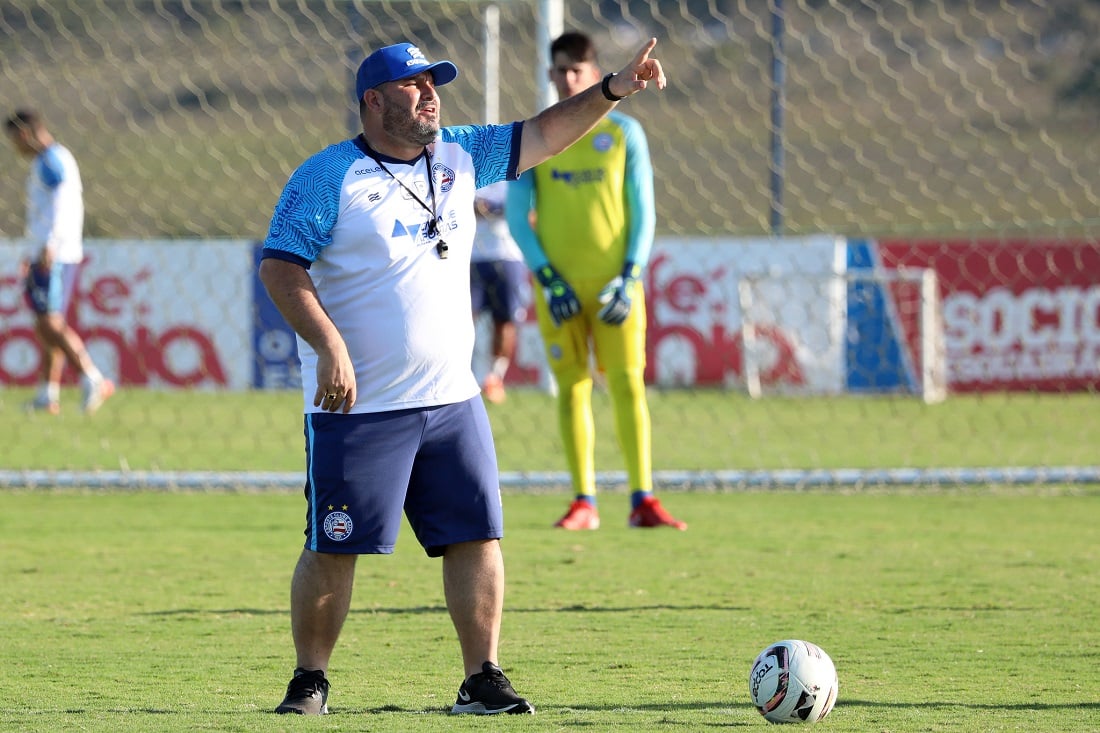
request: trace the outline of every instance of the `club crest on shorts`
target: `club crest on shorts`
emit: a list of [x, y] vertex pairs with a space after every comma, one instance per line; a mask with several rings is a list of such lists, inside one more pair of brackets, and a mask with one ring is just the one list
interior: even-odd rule
[[341, 511], [335, 511], [329, 513], [325, 518], [323, 526], [324, 531], [327, 537], [336, 542], [340, 542], [347, 539], [351, 536], [353, 529], [353, 522], [349, 515]]

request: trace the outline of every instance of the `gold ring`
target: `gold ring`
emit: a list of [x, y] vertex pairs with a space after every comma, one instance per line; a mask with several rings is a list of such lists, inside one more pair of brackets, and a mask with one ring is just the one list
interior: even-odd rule
[[327, 397], [331, 399], [334, 399], [338, 397], [338, 393], [327, 393], [326, 396]]

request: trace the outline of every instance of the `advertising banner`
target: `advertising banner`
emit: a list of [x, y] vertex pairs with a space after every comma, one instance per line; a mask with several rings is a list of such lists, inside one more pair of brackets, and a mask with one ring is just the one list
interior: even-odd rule
[[[763, 390], [801, 394], [838, 392], [843, 386], [844, 284], [831, 276], [845, 269], [845, 241], [832, 235], [800, 237], [727, 239], [658, 237], [645, 277], [648, 325], [646, 382], [660, 386], [744, 387], [746, 366], [741, 298], [746, 285], [751, 295], [755, 365]], [[533, 308], [529, 308], [525, 322], [520, 325], [518, 352], [506, 379], [509, 384], [551, 384]], [[474, 370], [484, 369], [487, 329], [482, 325]]]
[[[244, 389], [251, 385], [253, 292], [251, 287], [252, 251], [250, 243], [237, 240], [89, 241], [85, 245], [86, 253], [67, 320], [82, 335], [94, 360], [105, 374], [120, 384], [153, 388]], [[17, 241], [0, 242], [0, 383], [27, 386], [37, 383], [40, 357], [34, 338], [32, 314], [24, 302], [23, 286], [18, 277], [19, 261], [26, 255]], [[69, 368], [66, 381], [74, 382], [75, 376]]]
[[[896, 286], [874, 289], [863, 283], [835, 289], [829, 279], [863, 269], [897, 271], [931, 268], [937, 273], [942, 305], [948, 388], [956, 392], [1007, 390], [1071, 391], [1100, 389], [1100, 241], [970, 240], [846, 240], [825, 236], [723, 240], [665, 237], [657, 241], [645, 277], [649, 323], [647, 382], [661, 386], [745, 387], [746, 354], [743, 304], [751, 303], [753, 367], [763, 392], [810, 394], [901, 388], [912, 392], [918, 363], [908, 307]], [[293, 335], [265, 295], [254, 274], [260, 245], [243, 240], [90, 241], [69, 315], [101, 369], [123, 386], [216, 389], [296, 389], [300, 383]], [[0, 240], [0, 384], [28, 386], [37, 383], [40, 359], [17, 268], [24, 253], [16, 240]], [[519, 333], [519, 350], [508, 378], [512, 384], [550, 385], [533, 309]]]
[[749, 238], [732, 240], [661, 238], [655, 246], [646, 277], [649, 316], [647, 381], [662, 386], [744, 386], [746, 369], [742, 300], [748, 293], [753, 327], [755, 366], [763, 389], [773, 392], [819, 394], [840, 391], [843, 381], [842, 331], [844, 314], [843, 289], [834, 287], [833, 274], [844, 271], [846, 242], [838, 237], [822, 235], [805, 237]]
[[1100, 242], [1083, 240], [890, 240], [878, 240], [875, 249], [878, 265], [886, 269], [930, 267], [937, 273], [942, 298], [949, 391], [957, 392], [996, 391], [1075, 391], [1100, 389]]
[[252, 335], [253, 361], [252, 386], [261, 389], [301, 389], [300, 366], [297, 355], [296, 336], [267, 295], [258, 275], [258, 268], [262, 252], [262, 244], [256, 243], [252, 249], [251, 256], [253, 262], [252, 283], [254, 320]]
[[946, 366], [942, 343], [942, 320], [939, 304], [926, 302], [936, 300], [937, 286], [934, 279], [927, 281], [928, 268], [887, 269], [882, 266], [873, 240], [848, 239], [846, 358], [846, 392], [858, 394], [906, 393], [923, 394], [926, 401], [940, 401], [946, 394]]

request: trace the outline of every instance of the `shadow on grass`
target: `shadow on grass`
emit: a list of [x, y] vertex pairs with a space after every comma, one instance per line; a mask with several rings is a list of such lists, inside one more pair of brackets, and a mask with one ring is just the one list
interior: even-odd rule
[[1060, 710], [1100, 710], [1100, 702], [1095, 701], [1087, 702], [1031, 703], [998, 704], [994, 703], [976, 703], [941, 701], [886, 702], [880, 701], [842, 698], [836, 705], [837, 709], [848, 707], [886, 708], [904, 709], [908, 708], [939, 709], [1002, 710], [1008, 711], [1031, 710], [1037, 711]]
[[[525, 608], [505, 607], [505, 614], [526, 613], [631, 613], [647, 611], [696, 611], [745, 612], [751, 610], [747, 607], [716, 605], [689, 605], [655, 604], [654, 605], [613, 607], [575, 605], [552, 608]], [[206, 609], [182, 608], [143, 612], [137, 615], [157, 617], [217, 615], [284, 615], [289, 613], [289, 608], [271, 609], [245, 608], [221, 609]], [[404, 615], [447, 614], [447, 608], [441, 604], [429, 606], [369, 608], [352, 609], [349, 615]]]
[[[609, 712], [628, 713], [661, 713], [694, 712], [713, 710], [730, 710], [732, 707], [728, 701], [710, 703], [703, 702], [656, 705], [625, 705], [619, 704], [597, 705], [537, 705], [536, 715], [561, 717], [576, 714], [604, 714]], [[329, 715], [380, 715], [389, 714], [412, 715], [440, 715], [451, 717], [450, 706], [421, 708], [392, 705], [383, 705], [375, 707], [353, 708], [329, 708]], [[569, 726], [606, 725], [605, 721], [593, 721], [589, 723], [577, 721]], [[457, 718], [474, 716], [452, 716]]]
[[[867, 700], [845, 700], [837, 703], [836, 710], [847, 708], [909, 709], [1009, 711], [1022, 711], [1095, 710], [1100, 709], [1100, 702], [1026, 703], [1005, 704], [934, 701], [890, 702]], [[537, 705], [537, 714], [559, 716], [577, 713], [605, 714], [610, 712], [665, 713], [694, 712], [741, 709], [746, 706], [733, 704], [728, 700], [708, 702], [704, 701], [667, 704], [652, 704], [630, 705], [616, 704], [594, 705]], [[330, 708], [330, 715], [365, 715], [388, 714], [431, 715], [435, 714], [450, 716], [450, 708], [435, 707], [423, 708], [384, 705], [375, 707], [353, 708]], [[829, 714], [835, 717], [835, 711]]]
[[[604, 717], [587, 721], [576, 716], [605, 716], [609, 713], [628, 714], [666, 715], [728, 712], [729, 716], [714, 714], [705, 722], [694, 721], [692, 725], [697, 728], [725, 728], [760, 727], [756, 716], [735, 715], [734, 711], [743, 712], [746, 706], [726, 700], [655, 704], [627, 705], [617, 704], [539, 705], [537, 715], [560, 723], [567, 719], [569, 730], [604, 729], [607, 723]], [[847, 708], [1000, 711], [1033, 711], [1038, 713], [1067, 710], [1100, 711], [1100, 702], [1023, 703], [1003, 704], [934, 701], [888, 702], [858, 699], [845, 699], [837, 704], [837, 712]], [[193, 716], [196, 711], [147, 707], [118, 707], [105, 710], [70, 708], [60, 710], [38, 709], [33, 711], [0, 709], [0, 715], [17, 714], [21, 719], [28, 714], [34, 717], [53, 715], [120, 715]], [[390, 704], [370, 707], [332, 707], [326, 717], [347, 720], [360, 716], [435, 716], [451, 718], [450, 707], [406, 707]], [[269, 709], [223, 713], [228, 719], [241, 720], [253, 715], [274, 718], [281, 717]], [[678, 721], [666, 719], [667, 724]], [[835, 710], [830, 717], [838, 717]], [[298, 716], [288, 716], [296, 721]]]

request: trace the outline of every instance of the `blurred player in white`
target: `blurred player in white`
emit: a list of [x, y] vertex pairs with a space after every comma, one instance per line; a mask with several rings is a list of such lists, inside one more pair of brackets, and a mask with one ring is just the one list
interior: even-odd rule
[[114, 384], [103, 376], [90, 357], [80, 336], [65, 320], [84, 253], [83, 248], [84, 209], [82, 181], [76, 160], [69, 150], [54, 139], [38, 112], [23, 109], [15, 111], [6, 119], [6, 131], [17, 153], [31, 161], [26, 187], [26, 235], [30, 251], [20, 266], [27, 298], [35, 316], [35, 331], [42, 351], [41, 376], [38, 392], [28, 406], [32, 410], [56, 414], [60, 413], [60, 384], [66, 359], [80, 372], [84, 412], [94, 413], [114, 391]]
[[476, 230], [471, 259], [471, 290], [473, 314], [476, 321], [482, 313], [488, 311], [493, 326], [489, 350], [489, 368], [482, 382], [483, 396], [490, 402], [499, 403], [507, 399], [503, 380], [516, 352], [518, 324], [525, 318], [528, 288], [528, 271], [522, 254], [511, 235], [503, 212], [508, 183], [502, 181], [478, 190], [475, 200]]

